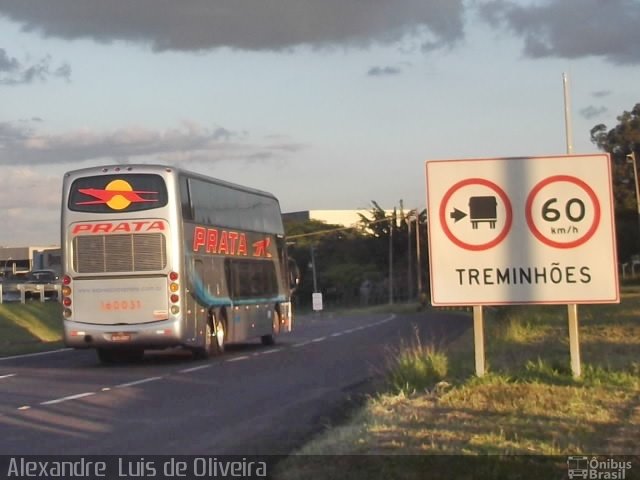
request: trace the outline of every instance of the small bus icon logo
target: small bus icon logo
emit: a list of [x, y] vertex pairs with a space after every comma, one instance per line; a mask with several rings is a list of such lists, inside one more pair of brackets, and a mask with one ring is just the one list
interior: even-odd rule
[[588, 479], [589, 461], [588, 456], [569, 456], [567, 460], [568, 473], [569, 479], [577, 478]]

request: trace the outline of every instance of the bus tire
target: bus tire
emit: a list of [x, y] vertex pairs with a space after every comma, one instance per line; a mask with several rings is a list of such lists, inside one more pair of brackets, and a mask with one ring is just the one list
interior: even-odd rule
[[225, 345], [227, 338], [227, 330], [225, 321], [222, 315], [212, 315], [212, 324], [214, 325], [212, 341], [212, 354], [219, 355], [223, 353], [225, 349]]
[[205, 324], [204, 331], [203, 345], [192, 350], [193, 356], [196, 359], [208, 359], [212, 352], [212, 348], [213, 338], [212, 339], [213, 331], [211, 325], [211, 319], [208, 319]]
[[261, 339], [263, 345], [271, 345], [275, 344], [275, 338], [280, 332], [280, 326], [281, 328], [280, 320], [280, 316], [276, 309], [272, 313], [272, 333], [267, 335], [262, 336]]

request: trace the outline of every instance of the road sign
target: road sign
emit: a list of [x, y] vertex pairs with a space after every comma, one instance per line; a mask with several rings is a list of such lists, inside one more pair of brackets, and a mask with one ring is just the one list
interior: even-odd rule
[[543, 157], [426, 161], [431, 292], [433, 305], [486, 305], [544, 303], [555, 304], [578, 303], [615, 303], [619, 301], [619, 292], [610, 163], [608, 154]]
[[314, 312], [323, 310], [323, 297], [322, 293], [321, 293], [315, 292], [317, 293], [312, 293], [312, 308]]

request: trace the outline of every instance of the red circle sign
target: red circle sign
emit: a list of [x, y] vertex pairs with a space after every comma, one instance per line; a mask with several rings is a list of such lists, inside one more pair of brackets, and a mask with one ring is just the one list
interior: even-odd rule
[[[447, 191], [442, 200], [439, 211], [439, 217], [441, 225], [447, 237], [456, 245], [464, 249], [474, 251], [481, 251], [490, 249], [502, 242], [509, 232], [512, 222], [512, 207], [508, 197], [504, 191], [497, 185], [489, 180], [478, 178], [469, 178], [461, 181], [455, 184]], [[447, 223], [446, 218], [447, 205], [452, 196], [460, 189], [470, 185], [481, 185], [489, 188], [498, 194], [504, 205], [506, 214], [505, 223], [499, 234], [491, 241], [481, 244], [471, 244], [463, 241], [456, 237], [450, 229]]]
[[[556, 248], [568, 249], [577, 247], [587, 242], [594, 234], [599, 226], [601, 214], [599, 201], [593, 189], [586, 183], [580, 179], [567, 175], [555, 175], [547, 178], [541, 181], [532, 189], [527, 198], [525, 211], [526, 219], [529, 228], [533, 234], [538, 240], [547, 245]], [[565, 182], [575, 184], [584, 191], [592, 202], [594, 211], [593, 216], [593, 220], [586, 233], [578, 238], [567, 242], [560, 242], [547, 237], [540, 230], [536, 225], [532, 214], [534, 200], [537, 194], [545, 187], [555, 182]]]

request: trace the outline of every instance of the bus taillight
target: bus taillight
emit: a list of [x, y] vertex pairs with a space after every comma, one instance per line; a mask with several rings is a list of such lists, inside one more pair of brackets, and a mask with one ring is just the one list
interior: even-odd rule
[[62, 284], [61, 293], [62, 297], [61, 302], [64, 307], [63, 312], [64, 318], [70, 318], [72, 315], [72, 311], [69, 307], [72, 305], [72, 301], [70, 297], [72, 292], [70, 285], [72, 280], [69, 275], [64, 275], [62, 278]]
[[177, 282], [179, 275], [176, 271], [171, 271], [168, 276], [170, 282], [168, 287], [171, 294], [169, 298], [172, 304], [170, 310], [173, 315], [177, 315], [180, 311], [180, 308], [178, 304], [180, 300], [180, 297], [178, 293], [180, 289], [179, 283]]

